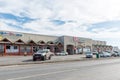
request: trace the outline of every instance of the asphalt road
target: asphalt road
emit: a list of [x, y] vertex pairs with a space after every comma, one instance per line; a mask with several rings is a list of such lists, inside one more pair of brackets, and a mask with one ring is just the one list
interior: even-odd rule
[[0, 67], [0, 80], [120, 80], [120, 59], [116, 58], [118, 59], [110, 59], [98, 60], [82, 61], [70, 62], [52, 63], [38, 64], [22, 65], [6, 66]]

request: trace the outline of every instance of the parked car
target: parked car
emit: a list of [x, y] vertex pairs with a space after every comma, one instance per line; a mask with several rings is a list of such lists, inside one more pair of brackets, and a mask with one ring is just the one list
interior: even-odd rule
[[103, 52], [99, 53], [100, 57], [111, 57], [111, 53], [106, 52]]
[[35, 61], [39, 59], [40, 60], [45, 60], [49, 59], [50, 61], [51, 57], [55, 54], [49, 51], [51, 50], [47, 49], [42, 49], [44, 50], [39, 50], [35, 53], [33, 55], [33, 61]]
[[96, 51], [91, 52], [94, 54], [92, 55], [95, 55], [99, 53]]
[[86, 53], [86, 58], [93, 58], [93, 53], [91, 52], [86, 52], [85, 55]]
[[113, 51], [112, 56], [115, 57], [119, 56], [118, 53], [114, 53]]
[[120, 56], [120, 52], [114, 51], [113, 50], [112, 55], [113, 57], [117, 57]]
[[68, 52], [62, 51], [55, 54], [58, 56], [63, 56], [68, 55]]

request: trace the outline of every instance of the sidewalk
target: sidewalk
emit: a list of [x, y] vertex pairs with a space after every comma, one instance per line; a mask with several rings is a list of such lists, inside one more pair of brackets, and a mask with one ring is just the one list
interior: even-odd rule
[[107, 59], [111, 59], [115, 57], [106, 58], [102, 58], [96, 59], [96, 57], [94, 54], [93, 58], [85, 58], [85, 55], [83, 54], [81, 55], [74, 55], [60, 56], [52, 56], [51, 60], [41, 61], [34, 61], [32, 60], [32, 56], [1, 56], [0, 59], [0, 66], [5, 66], [16, 65], [20, 65], [33, 64], [37, 64], [48, 63], [63, 62], [79, 61], [90, 60], [96, 60]]
[[85, 59], [85, 55], [68, 55], [66, 56], [54, 56], [50, 59], [52, 60], [40, 61], [32, 61], [32, 56], [1, 56], [0, 59], [0, 66], [4, 66], [13, 65], [19, 65], [32, 64], [45, 63], [50, 63], [57, 62], [70, 61], [79, 61]]

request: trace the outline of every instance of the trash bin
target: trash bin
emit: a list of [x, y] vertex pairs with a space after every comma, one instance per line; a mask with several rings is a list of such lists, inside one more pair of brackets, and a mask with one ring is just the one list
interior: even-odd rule
[[97, 52], [96, 57], [97, 58], [99, 58], [99, 54]]

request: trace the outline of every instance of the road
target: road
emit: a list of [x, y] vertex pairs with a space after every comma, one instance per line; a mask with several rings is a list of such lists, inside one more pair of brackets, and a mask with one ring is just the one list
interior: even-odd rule
[[120, 80], [120, 59], [118, 58], [116, 59], [112, 59], [96, 60], [83, 61], [69, 62], [53, 63], [37, 64], [22, 65], [6, 66], [0, 67], [0, 80]]

